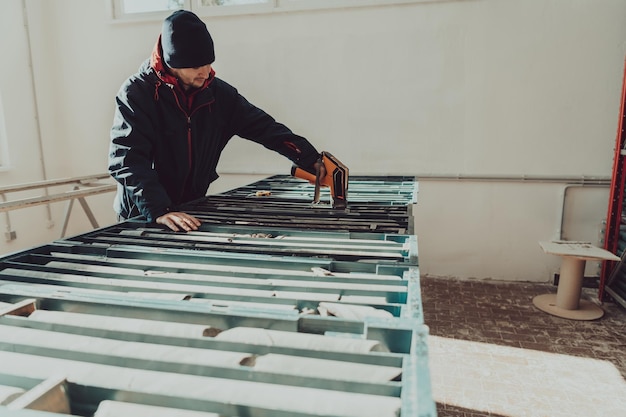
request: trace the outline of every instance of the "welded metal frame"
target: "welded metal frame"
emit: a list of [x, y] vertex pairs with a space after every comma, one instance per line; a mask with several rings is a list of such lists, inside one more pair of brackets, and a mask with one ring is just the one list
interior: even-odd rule
[[[614, 153], [611, 184], [604, 237], [604, 249], [621, 257], [624, 251], [619, 245], [624, 239], [620, 238], [620, 226], [622, 225], [624, 216], [623, 211], [624, 198], [626, 197], [626, 131], [626, 62], [625, 60], [620, 108]], [[613, 292], [606, 286], [610, 284], [610, 279], [613, 272], [618, 272], [620, 268], [619, 262], [609, 261], [603, 261], [599, 285], [598, 298], [602, 301], [606, 301], [608, 297], [607, 294]], [[619, 301], [620, 297], [617, 294], [613, 294], [615, 299]]]
[[[207, 220], [197, 233], [175, 233], [135, 219], [0, 258], [0, 362], [8, 364], [0, 369], [0, 384], [16, 384], [34, 397], [46, 385], [66, 393], [74, 415], [91, 415], [102, 401], [123, 401], [201, 411], [209, 410], [227, 415], [314, 417], [322, 414], [283, 401], [275, 407], [261, 400], [242, 396], [220, 397], [215, 392], [201, 388], [215, 383], [266, 390], [270, 397], [282, 390], [304, 392], [305, 387], [320, 396], [322, 404], [336, 398], [340, 416], [365, 415], [364, 404], [385, 404], [386, 410], [396, 409], [403, 416], [435, 417], [436, 411], [430, 388], [427, 341], [428, 329], [423, 320], [416, 236], [370, 228], [364, 232], [352, 230], [351, 219], [342, 227], [320, 207], [307, 207], [306, 196], [297, 201], [281, 199], [276, 212], [305, 206], [310, 220], [305, 228], [289, 228], [284, 225], [246, 225]], [[255, 370], [254, 361], [275, 355], [363, 366], [393, 367], [401, 372], [400, 380], [352, 381], [349, 376], [295, 375], [285, 370]], [[244, 328], [278, 332], [286, 338], [320, 338], [326, 343], [354, 343], [374, 346], [375, 350], [356, 351], [352, 349], [253, 343], [221, 338], [231, 329]], [[152, 329], [109, 326], [101, 316], [122, 319], [125, 324], [148, 321], [159, 329], [174, 325], [207, 328], [201, 335], [177, 335]], [[247, 365], [207, 364], [193, 359], [211, 351], [248, 353]], [[336, 316], [320, 314], [327, 303], [353, 309], [363, 316]], [[47, 413], [0, 407], [0, 411], [12, 416], [43, 417]], [[219, 196], [222, 207], [242, 206], [240, 196]], [[171, 355], [142, 357], [133, 344]], [[394, 204], [400, 211], [416, 202], [414, 192], [401, 197], [406, 205]], [[386, 218], [383, 200], [376, 209]], [[360, 206], [347, 213], [358, 217]], [[171, 356], [180, 350], [190, 354]], [[116, 378], [102, 378], [110, 373]]]

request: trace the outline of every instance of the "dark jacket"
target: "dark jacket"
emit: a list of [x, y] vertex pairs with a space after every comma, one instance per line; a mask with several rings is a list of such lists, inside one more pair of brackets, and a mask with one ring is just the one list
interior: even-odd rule
[[116, 98], [116, 109], [111, 134], [109, 161], [109, 172], [118, 183], [118, 190], [114, 205], [115, 212], [125, 218], [143, 215], [149, 223], [169, 211], [175, 211], [179, 205], [205, 196], [211, 182], [218, 178], [216, 167], [222, 151], [230, 139], [235, 135], [258, 143], [285, 156], [298, 165], [309, 170], [319, 157], [318, 151], [304, 138], [295, 134], [262, 110], [251, 104], [229, 84], [211, 74], [205, 85], [188, 97], [178, 85], [177, 80], [165, 71], [161, 57], [160, 41], [156, 43], [152, 57], [143, 64], [138, 73], [130, 77], [121, 87]]

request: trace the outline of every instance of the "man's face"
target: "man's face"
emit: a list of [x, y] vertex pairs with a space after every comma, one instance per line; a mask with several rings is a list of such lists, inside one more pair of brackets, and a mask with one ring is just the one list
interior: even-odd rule
[[211, 70], [211, 64], [208, 64], [200, 67], [190, 68], [170, 68], [173, 75], [178, 78], [179, 82], [185, 91], [194, 88], [200, 88], [208, 78]]

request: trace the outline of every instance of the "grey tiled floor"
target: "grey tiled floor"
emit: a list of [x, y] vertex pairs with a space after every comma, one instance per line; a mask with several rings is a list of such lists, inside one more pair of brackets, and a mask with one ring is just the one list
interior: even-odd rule
[[[421, 282], [425, 322], [430, 327], [429, 350], [432, 387], [439, 417], [467, 417], [490, 416], [523, 417], [626, 416], [626, 310], [613, 303], [604, 303], [605, 317], [594, 321], [576, 321], [559, 318], [540, 311], [532, 304], [532, 298], [537, 295], [556, 292], [556, 287], [550, 284], [473, 281], [423, 277]], [[583, 298], [594, 301], [598, 290], [584, 289]]]

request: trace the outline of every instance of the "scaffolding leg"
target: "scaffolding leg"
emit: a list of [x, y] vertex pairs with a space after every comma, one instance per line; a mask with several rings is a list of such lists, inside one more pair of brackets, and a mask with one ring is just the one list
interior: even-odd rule
[[[74, 200], [77, 199], [79, 202], [83, 210], [87, 216], [89, 220], [91, 225], [94, 229], [99, 227], [99, 226], [95, 217], [84, 197], [79, 197], [77, 198], [73, 198], [69, 200], [66, 208], [61, 234], [61, 239], [65, 237]], [[76, 185], [73, 189], [74, 190], [80, 189]]]

